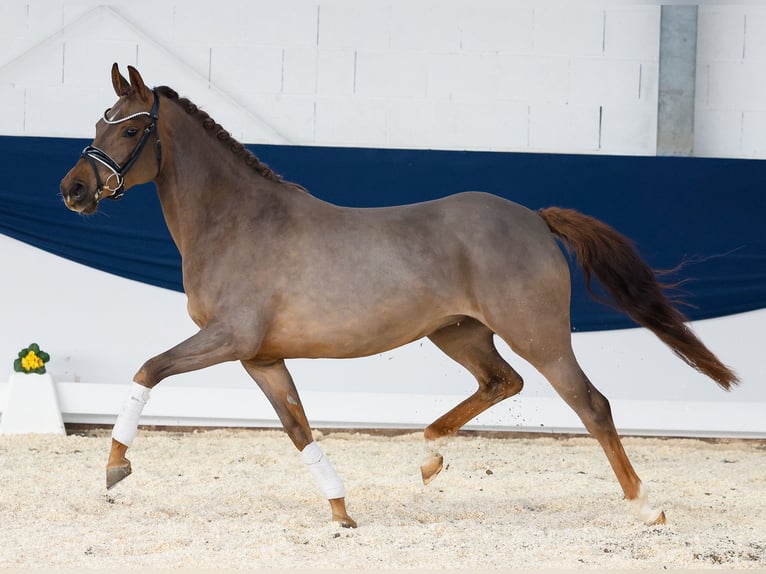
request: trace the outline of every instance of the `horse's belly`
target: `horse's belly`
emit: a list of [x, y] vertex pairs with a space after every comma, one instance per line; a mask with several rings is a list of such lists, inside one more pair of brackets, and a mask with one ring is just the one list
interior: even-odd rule
[[329, 319], [325, 321], [317, 320], [297, 322], [290, 326], [285, 325], [277, 326], [268, 333], [261, 346], [259, 356], [270, 359], [285, 358], [347, 358], [367, 356], [390, 350], [421, 338], [445, 326], [459, 321], [466, 315], [446, 315], [442, 314], [426, 317], [422, 316], [370, 318], [347, 317], [345, 321], [340, 321]]

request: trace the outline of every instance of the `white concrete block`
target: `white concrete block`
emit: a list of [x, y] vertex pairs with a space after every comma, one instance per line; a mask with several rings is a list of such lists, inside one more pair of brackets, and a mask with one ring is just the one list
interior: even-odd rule
[[659, 59], [660, 23], [661, 7], [657, 6], [620, 6], [606, 9], [604, 24], [604, 56], [610, 58], [630, 59], [657, 62]]
[[188, 42], [197, 42], [210, 46], [214, 46], [224, 43], [237, 45], [246, 51], [249, 46], [262, 45], [280, 46], [316, 45], [316, 3], [312, 1], [302, 1], [296, 0], [282, 3], [266, 2], [259, 0], [228, 0], [212, 5], [206, 2], [180, 2], [175, 4], [175, 37]]
[[743, 7], [729, 8], [721, 6], [710, 6], [700, 5], [698, 9], [698, 29], [697, 52], [698, 63], [704, 63], [714, 61], [738, 61], [742, 59], [744, 47], [745, 19]]
[[244, 45], [257, 45], [264, 44], [285, 47], [316, 47], [318, 42], [318, 34], [319, 0], [292, 0], [277, 2], [270, 0], [244, 0], [245, 8], [243, 12], [247, 22], [247, 32]]
[[127, 65], [137, 66], [138, 43], [134, 40], [99, 42], [100, 50], [94, 50], [92, 44], [88, 38], [78, 39], [69, 39], [65, 41], [63, 51], [63, 59], [64, 63], [63, 80], [65, 85], [85, 87], [91, 86], [96, 87], [111, 86], [110, 71], [114, 62], [118, 62], [124, 75], [127, 75]]
[[417, 148], [438, 149], [453, 148], [457, 142], [457, 135], [455, 118], [456, 107], [453, 103], [446, 100], [407, 99], [390, 99], [386, 104], [386, 114], [387, 132], [386, 145], [395, 148]]
[[[178, 33], [179, 28], [176, 24], [178, 2], [158, 2], [154, 0], [132, 0], [128, 2], [111, 3], [108, 8], [118, 15], [138, 31], [142, 35], [154, 42], [172, 50], [175, 43], [186, 43], [193, 44], [197, 47], [208, 42], [210, 35], [205, 33], [202, 37], [193, 37], [188, 34]], [[72, 2], [66, 5], [71, 6]], [[146, 16], [151, 13], [151, 17]]]
[[455, 117], [456, 142], [454, 147], [458, 149], [502, 150], [510, 150], [527, 149], [529, 145], [529, 106], [525, 103], [505, 101], [487, 101], [482, 103], [466, 104], [456, 104]]
[[14, 0], [7, 0], [4, 2], [0, 3], [0, 35], [5, 37], [8, 36], [22, 36], [28, 25], [28, 19], [29, 5], [25, 2], [21, 2]]
[[[207, 82], [210, 82], [211, 60], [211, 48], [200, 44], [177, 43], [167, 46], [163, 46], [150, 41], [139, 40], [136, 60], [137, 66], [145, 81], [152, 85], [169, 85], [181, 93], [186, 94], [187, 87], [177, 81], [186, 77], [190, 71]], [[125, 65], [120, 61], [121, 68], [125, 70]]]
[[459, 16], [461, 32], [461, 50], [469, 52], [490, 52], [520, 54], [529, 54], [533, 52], [534, 46], [533, 38], [534, 32], [534, 7], [533, 3], [509, 2], [499, 2], [495, 0], [480, 0], [472, 2], [461, 2], [459, 9]]
[[659, 62], [642, 62], [639, 64], [640, 84], [639, 99], [644, 102], [652, 102], [656, 106], [658, 101], [659, 83]]
[[66, 435], [65, 429], [59, 405], [57, 390], [50, 373], [38, 374], [14, 373], [10, 376], [9, 383], [7, 404], [0, 418], [0, 435], [8, 435], [32, 433], [37, 434], [51, 434]]
[[622, 60], [610, 60], [599, 58], [575, 58], [571, 60], [570, 77], [570, 102], [577, 104], [633, 103], [638, 101], [641, 79], [641, 67], [638, 62]]
[[513, 149], [524, 149], [528, 147], [528, 108], [526, 104], [505, 101], [501, 102], [489, 100], [466, 103], [451, 102], [446, 100], [425, 100], [397, 99], [387, 101], [387, 135], [386, 144], [391, 147], [403, 148], [508, 150]]
[[[308, 96], [284, 94], [266, 94], [255, 92], [243, 93], [243, 100], [255, 109], [264, 122], [285, 136], [290, 144], [306, 145], [314, 143], [315, 105], [315, 100], [313, 96]], [[238, 138], [245, 142], [253, 141], [250, 134], [244, 134]], [[238, 126], [242, 121], [235, 121], [231, 126]]]
[[766, 109], [766, 78], [763, 73], [762, 65], [756, 62], [712, 62], [707, 67], [706, 104], [712, 108], [739, 109]]
[[498, 88], [500, 77], [500, 66], [498, 58], [494, 55], [472, 54], [436, 54], [427, 58], [427, 94], [429, 98], [443, 98], [448, 99], [472, 97], [479, 97], [484, 98], [489, 95], [498, 94]]
[[742, 143], [742, 155], [746, 157], [757, 158], [766, 158], [766, 111], [744, 111], [743, 116]]
[[458, 17], [459, 0], [420, 0], [413, 2], [398, 0], [390, 3], [390, 37], [389, 48], [396, 50], [400, 49], [426, 51], [457, 51], [460, 47], [460, 29], [461, 23]]
[[604, 10], [596, 4], [589, 4], [537, 3], [534, 10], [534, 50], [536, 54], [564, 54], [572, 56], [591, 56], [603, 53], [604, 35]]
[[495, 57], [497, 68], [497, 82], [494, 93], [498, 99], [510, 99], [527, 103], [538, 102], [547, 102], [565, 104], [570, 100], [570, 58], [563, 56], [512, 56], [500, 55]]
[[25, 125], [25, 88], [22, 86], [15, 86], [11, 84], [0, 84], [0, 101], [2, 104], [0, 107], [0, 134], [7, 135], [24, 135]]
[[657, 119], [656, 106], [636, 102], [632, 104], [607, 104], [603, 106], [600, 142], [600, 152], [607, 154], [652, 155], [656, 154], [657, 126]]
[[[103, 87], [76, 87], [72, 86], [40, 87], [27, 87], [25, 133], [30, 136], [53, 137], [76, 137], [89, 139], [95, 137], [95, 125], [105, 109], [114, 103], [116, 98], [111, 83], [105, 83]], [[63, 104], [66, 108], [66, 114], [53, 113], [52, 110], [61, 110]]]
[[571, 152], [592, 152], [598, 150], [599, 120], [599, 106], [585, 106], [536, 103], [531, 105], [529, 130], [530, 148], [535, 150], [566, 153]]
[[278, 93], [282, 90], [282, 64], [283, 52], [281, 47], [273, 46], [259, 46], [244, 50], [241, 46], [229, 44], [218, 44], [212, 48], [211, 53], [210, 76], [212, 83], [224, 91], [237, 95], [245, 92]]
[[742, 133], [743, 127], [742, 123], [743, 113], [738, 110], [720, 110], [702, 109], [696, 108], [695, 113], [694, 156], [713, 157], [738, 157], [742, 151]]
[[291, 47], [283, 49], [282, 92], [286, 94], [315, 94], [317, 90], [317, 51], [315, 47]]
[[322, 0], [319, 6], [318, 19], [318, 45], [320, 49], [387, 49], [390, 45], [390, 29], [391, 7], [389, 1], [363, 2], [350, 2], [343, 0]]
[[766, 9], [749, 6], [745, 16], [745, 32], [744, 57], [746, 61], [766, 62]]
[[358, 51], [356, 55], [355, 93], [364, 96], [379, 97], [421, 97], [426, 94], [427, 72], [427, 57], [416, 53], [405, 51]]
[[12, 83], [21, 85], [48, 86], [53, 86], [62, 84], [64, 51], [63, 42], [54, 39], [26, 52], [0, 68], [0, 83]]
[[351, 50], [320, 50], [317, 55], [317, 94], [324, 96], [350, 95], [354, 93], [356, 65], [356, 53]]
[[317, 98], [316, 105], [316, 123], [315, 138], [318, 145], [368, 146], [379, 146], [386, 141], [386, 135], [387, 129], [385, 100], [377, 98]]

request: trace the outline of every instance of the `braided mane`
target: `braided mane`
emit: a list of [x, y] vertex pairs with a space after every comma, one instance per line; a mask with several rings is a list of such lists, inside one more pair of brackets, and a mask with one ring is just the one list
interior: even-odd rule
[[269, 166], [262, 162], [242, 144], [232, 137], [230, 133], [214, 120], [205, 112], [188, 99], [180, 97], [176, 91], [166, 85], [155, 88], [159, 94], [166, 97], [180, 106], [188, 113], [196, 117], [205, 129], [224, 145], [228, 146], [231, 152], [237, 156], [241, 157], [243, 161], [260, 175], [267, 179], [277, 182], [284, 182], [283, 178], [272, 170]]

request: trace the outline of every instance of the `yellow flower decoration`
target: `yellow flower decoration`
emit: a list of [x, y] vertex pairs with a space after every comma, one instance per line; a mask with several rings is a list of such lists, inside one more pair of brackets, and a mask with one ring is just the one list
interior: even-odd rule
[[14, 371], [25, 373], [33, 373], [42, 374], [46, 372], [45, 363], [51, 358], [48, 354], [40, 349], [38, 344], [33, 343], [28, 347], [19, 352], [18, 357], [14, 362]]

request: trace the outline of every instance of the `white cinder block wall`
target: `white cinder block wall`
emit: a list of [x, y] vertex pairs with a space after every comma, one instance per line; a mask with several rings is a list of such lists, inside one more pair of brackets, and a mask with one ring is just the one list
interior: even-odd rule
[[[105, 3], [98, 0], [3, 0], [0, 9], [0, 134], [91, 137], [95, 111], [112, 101], [107, 72], [112, 61], [139, 66], [149, 82], [171, 84], [206, 108], [244, 142], [422, 148], [539, 151], [651, 155], [655, 154], [660, 7], [637, 4], [576, 4], [498, 0], [379, 0], [371, 3], [352, 0], [223, 0], [219, 2], [144, 0]], [[695, 151], [698, 156], [766, 157], [766, 7], [752, 3], [744, 6], [702, 5], [699, 10]]]
[[[421, 148], [504, 150], [653, 155], [656, 150], [656, 133], [660, 6], [617, 3], [542, 3], [529, 0], [288, 0], [223, 0], [214, 4], [200, 1], [4, 0], [0, 6], [0, 134], [91, 137], [96, 112], [113, 101], [107, 73], [111, 62], [137, 65], [149, 82], [170, 84], [205, 107], [228, 129], [245, 142]], [[699, 11], [695, 154], [758, 158], [766, 155], [766, 96], [766, 6], [753, 3], [744, 6], [702, 5]]]
[[90, 136], [97, 112], [113, 101], [107, 77], [110, 62], [137, 65], [150, 83], [168, 83], [207, 108], [224, 126], [246, 142], [454, 149], [530, 150], [652, 155], [655, 151], [660, 8], [641, 5], [576, 5], [498, 0], [379, 0], [293, 0], [285, 2], [225, 0], [219, 2], [139, 0], [129, 2], [4, 0], [0, 5], [0, 134]]

